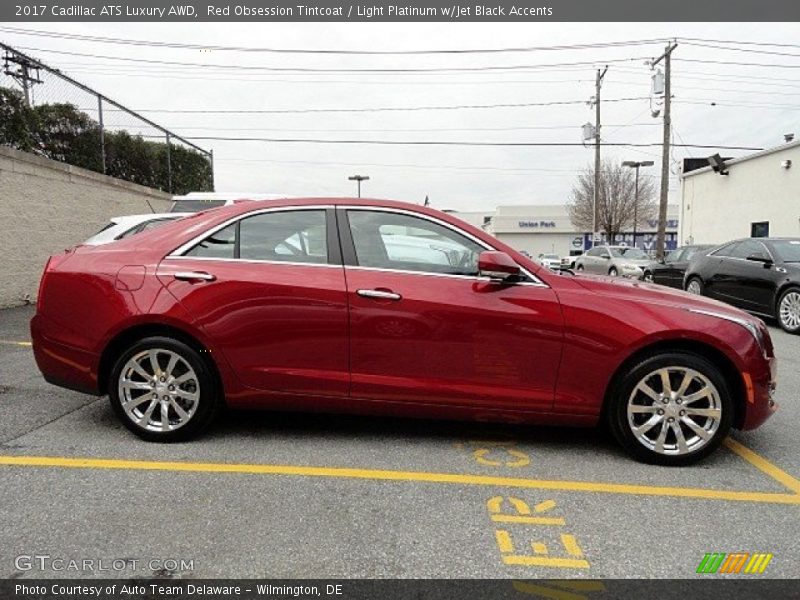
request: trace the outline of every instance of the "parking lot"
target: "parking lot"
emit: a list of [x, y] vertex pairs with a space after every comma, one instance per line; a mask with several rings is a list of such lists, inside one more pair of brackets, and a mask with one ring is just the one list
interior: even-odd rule
[[[440, 578], [554, 578], [693, 577], [705, 553], [772, 553], [765, 577], [797, 577], [800, 552], [797, 527], [800, 516], [800, 462], [797, 433], [800, 428], [800, 338], [770, 327], [779, 360], [778, 412], [761, 430], [735, 433], [713, 457], [691, 468], [662, 468], [633, 463], [603, 432], [588, 430], [274, 413], [228, 413], [205, 437], [195, 442], [171, 445], [148, 444], [135, 438], [117, 422], [107, 401], [45, 384], [34, 364], [27, 329], [32, 307], [0, 311], [0, 577], [158, 576], [201, 577]], [[83, 570], [53, 569], [54, 560], [96, 561]]]

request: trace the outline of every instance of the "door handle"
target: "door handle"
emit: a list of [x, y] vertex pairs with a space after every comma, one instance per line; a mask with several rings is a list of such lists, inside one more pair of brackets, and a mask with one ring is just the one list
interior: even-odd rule
[[203, 281], [212, 281], [217, 280], [215, 276], [209, 273], [200, 271], [191, 271], [187, 272], [177, 272], [173, 274], [174, 278], [178, 280], [189, 281], [189, 282], [202, 280]]
[[367, 298], [391, 300], [394, 301], [398, 301], [402, 299], [401, 295], [397, 293], [389, 291], [377, 290], [361, 289], [356, 292], [359, 296]]

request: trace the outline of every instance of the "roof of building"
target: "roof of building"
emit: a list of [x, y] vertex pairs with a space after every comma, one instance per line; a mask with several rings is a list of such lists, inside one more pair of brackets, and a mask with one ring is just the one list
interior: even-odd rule
[[[770, 148], [766, 149], [741, 157], [728, 160], [726, 158], [725, 163], [726, 167], [730, 166], [750, 160], [792, 149], [800, 146], [800, 139], [794, 141]], [[683, 173], [681, 178], [685, 178], [699, 174], [714, 171], [710, 165], [709, 166]]]

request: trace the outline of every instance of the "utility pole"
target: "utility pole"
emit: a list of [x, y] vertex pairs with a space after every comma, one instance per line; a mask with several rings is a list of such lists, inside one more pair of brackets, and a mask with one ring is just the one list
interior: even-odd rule
[[601, 125], [601, 114], [600, 110], [601, 96], [601, 87], [604, 76], [608, 69], [607, 65], [602, 71], [598, 69], [596, 75], [596, 87], [594, 100], [595, 108], [595, 157], [594, 180], [592, 237], [591, 246], [594, 248], [599, 220], [599, 195], [600, 179], [601, 159], [600, 155]]
[[[20, 84], [23, 89], [26, 106], [31, 108], [31, 97], [30, 93], [32, 84], [41, 84], [42, 82], [39, 76], [39, 68], [37, 63], [24, 56], [10, 50], [6, 47], [4, 58], [4, 74], [11, 77]], [[17, 65], [16, 69], [12, 68], [11, 65]], [[36, 75], [31, 75], [34, 70]]]
[[651, 63], [651, 67], [655, 67], [660, 61], [664, 59], [665, 71], [663, 133], [661, 175], [659, 210], [656, 250], [657, 259], [663, 258], [665, 253], [665, 241], [669, 177], [669, 163], [671, 128], [671, 53], [677, 47], [677, 43], [670, 43], [665, 47], [665, 52]]
[[348, 176], [349, 180], [357, 182], [357, 189], [358, 197], [361, 198], [361, 182], [371, 179], [369, 176], [358, 175]]

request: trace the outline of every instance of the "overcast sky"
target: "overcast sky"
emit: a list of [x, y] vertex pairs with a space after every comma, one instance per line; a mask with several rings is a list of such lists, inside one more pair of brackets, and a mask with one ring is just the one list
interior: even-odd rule
[[[0, 41], [31, 49], [30, 53], [187, 138], [207, 136], [354, 139], [543, 142], [581, 142], [581, 124], [594, 120], [593, 110], [585, 104], [508, 108], [394, 112], [272, 114], [191, 114], [153, 110], [246, 110], [433, 106], [584, 101], [594, 94], [594, 64], [511, 71], [384, 73], [304, 73], [148, 64], [44, 52], [48, 50], [152, 60], [263, 67], [338, 68], [456, 68], [584, 62], [609, 63], [602, 99], [649, 97], [651, 72], [644, 61], [663, 52], [663, 43], [599, 49], [494, 54], [387, 56], [300, 55], [139, 47], [23, 35], [0, 30]], [[502, 204], [559, 204], [567, 200], [577, 171], [593, 162], [591, 147], [456, 147], [324, 145], [196, 140], [197, 145], [214, 149], [217, 190], [275, 192], [296, 195], [355, 195], [355, 186], [346, 176], [357, 173], [369, 175], [363, 195], [419, 202], [428, 194], [434, 207], [462, 210], [487, 210]], [[800, 40], [799, 24], [560, 24], [417, 23], [287, 24], [64, 24], [30, 23], [13, 27], [119, 38], [230, 46], [354, 50], [418, 50], [547, 46], [676, 37], [795, 44]], [[800, 72], [786, 65], [800, 65], [800, 48], [748, 47], [762, 51], [796, 54], [799, 58], [713, 49], [681, 43], [673, 54], [673, 132], [677, 143], [767, 147], [779, 144], [786, 132], [800, 132]], [[605, 142], [657, 143], [662, 140], [661, 120], [650, 117], [650, 101], [642, 100], [602, 103]], [[606, 147], [602, 156], [614, 160], [656, 160], [649, 176], [658, 176], [661, 148]], [[93, 106], [87, 97], [77, 97], [64, 86], [50, 83], [37, 89], [37, 101], [66, 100]], [[672, 172], [684, 156], [706, 156], [714, 151], [675, 148]], [[747, 66], [701, 63], [696, 60], [758, 63], [777, 66]], [[671, 201], [678, 201], [679, 183], [676, 176], [670, 182]], [[111, 112], [105, 117], [111, 126], [129, 123]], [[722, 151], [723, 155], [740, 156], [746, 151]]]

